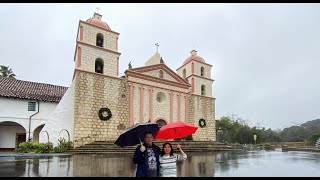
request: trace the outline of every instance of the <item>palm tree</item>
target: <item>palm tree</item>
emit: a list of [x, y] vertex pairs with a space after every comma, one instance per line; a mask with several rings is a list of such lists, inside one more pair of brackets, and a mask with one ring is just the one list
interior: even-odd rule
[[6, 66], [2, 65], [1, 64], [0, 69], [1, 74], [0, 75], [4, 77], [15, 78], [16, 75], [14, 74], [11, 68], [8, 67], [10, 66]]

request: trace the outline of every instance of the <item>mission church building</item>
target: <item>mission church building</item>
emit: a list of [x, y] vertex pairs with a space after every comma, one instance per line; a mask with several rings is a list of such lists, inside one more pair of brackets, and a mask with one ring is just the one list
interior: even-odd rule
[[215, 99], [212, 95], [212, 86], [211, 71], [212, 65], [206, 63], [204, 59], [198, 55], [196, 50], [192, 50], [187, 58], [182, 58], [180, 67], [175, 71], [169, 68], [158, 52], [151, 56], [142, 67], [132, 67], [130, 62], [123, 76], [119, 76], [119, 60], [121, 54], [118, 50], [118, 39], [120, 34], [112, 30], [107, 23], [102, 21], [102, 15], [96, 12], [93, 17], [85, 21], [79, 21], [74, 57], [75, 66], [72, 83], [46, 121], [39, 135], [39, 142], [47, 142], [49, 134], [50, 140], [56, 146], [60, 137], [68, 138], [67, 133], [76, 147], [96, 141], [115, 141], [124, 129], [138, 123], [155, 122], [160, 126], [179, 121], [187, 122], [200, 128], [192, 135], [194, 141], [216, 141], [215, 126]]

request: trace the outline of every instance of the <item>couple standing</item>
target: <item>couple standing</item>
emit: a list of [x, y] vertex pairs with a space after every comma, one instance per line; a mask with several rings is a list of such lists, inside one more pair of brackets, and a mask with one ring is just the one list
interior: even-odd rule
[[177, 146], [180, 152], [179, 154], [175, 154], [173, 150], [172, 145], [168, 142], [164, 143], [161, 152], [160, 148], [153, 143], [154, 138], [152, 132], [146, 132], [144, 138], [144, 142], [136, 148], [132, 162], [137, 165], [136, 177], [177, 177], [176, 161], [180, 161], [184, 160], [188, 157], [182, 150], [179, 144]]

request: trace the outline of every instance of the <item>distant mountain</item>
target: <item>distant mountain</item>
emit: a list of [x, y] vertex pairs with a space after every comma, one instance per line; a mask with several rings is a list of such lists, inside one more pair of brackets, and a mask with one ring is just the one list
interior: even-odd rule
[[320, 133], [320, 119], [316, 119], [314, 120], [308, 121], [304, 123], [299, 126], [293, 126], [283, 129], [279, 134], [282, 141], [290, 141], [295, 142], [300, 141], [304, 141], [313, 134], [318, 133]]

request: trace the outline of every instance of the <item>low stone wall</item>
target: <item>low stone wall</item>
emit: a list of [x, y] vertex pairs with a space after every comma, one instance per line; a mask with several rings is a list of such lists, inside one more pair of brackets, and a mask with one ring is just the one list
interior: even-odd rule
[[314, 148], [307, 148], [299, 147], [301, 148], [287, 147], [282, 147], [282, 151], [301, 151], [316, 152], [320, 152], [320, 149], [318, 148], [312, 147]]
[[275, 145], [275, 147], [280, 148], [283, 146], [292, 147], [312, 147], [305, 142], [273, 142], [269, 144]]

